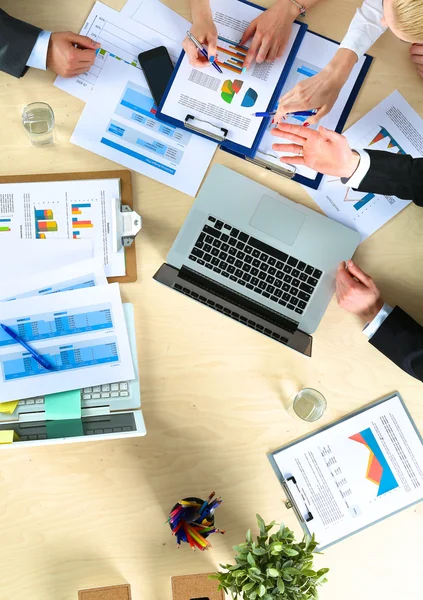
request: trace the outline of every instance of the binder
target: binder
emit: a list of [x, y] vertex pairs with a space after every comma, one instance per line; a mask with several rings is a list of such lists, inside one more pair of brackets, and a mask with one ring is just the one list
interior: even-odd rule
[[[156, 113], [157, 118], [174, 126], [185, 129], [212, 141], [217, 142], [222, 150], [280, 175], [296, 181], [317, 190], [324, 175], [319, 173], [313, 178], [298, 173], [295, 166], [283, 163], [278, 160], [274, 162], [275, 157], [266, 153], [258, 152], [261, 142], [270, 124], [270, 118], [263, 118], [254, 142], [251, 148], [234, 143], [227, 139], [229, 128], [206, 118], [201, 119], [187, 112], [185, 120], [179, 120], [164, 113], [163, 108], [172, 85], [185, 55], [185, 51], [182, 51]], [[269, 103], [267, 110], [271, 111], [276, 109], [282, 91], [290, 72], [297, 54], [308, 28], [306, 24], [294, 21], [300, 27], [280, 78]], [[364, 63], [354, 85], [335, 128], [336, 133], [342, 131], [357, 96], [372, 62], [372, 57], [366, 55]], [[262, 11], [266, 9], [245, 0], [237, 0]], [[309, 33], [319, 38], [332, 42], [337, 43], [329, 38], [310, 31]]]
[[[345, 505], [350, 504], [349, 511], [352, 516], [351, 521], [360, 516], [365, 520], [363, 500], [361, 505], [362, 515], [354, 515], [354, 499], [359, 496], [353, 489], [352, 494], [346, 494], [345, 488], [339, 486], [339, 481], [347, 478], [346, 486], [350, 485], [351, 475], [343, 468], [342, 461], [336, 461], [336, 452], [332, 454], [331, 442], [324, 435], [334, 433], [336, 428], [343, 424], [353, 423], [351, 420], [367, 413], [373, 409], [389, 410], [393, 422], [399, 424], [403, 420], [402, 427], [398, 427], [398, 438], [395, 442], [398, 449], [398, 455], [404, 457], [404, 465], [400, 463], [412, 483], [409, 499], [403, 501], [398, 497], [394, 501], [397, 506], [396, 510], [385, 510], [382, 504], [385, 498], [393, 498], [392, 494], [408, 495], [403, 492], [407, 485], [403, 477], [398, 477], [398, 467], [392, 468], [386, 460], [386, 456], [390, 456], [390, 465], [398, 464], [397, 458], [391, 453], [386, 441], [390, 434], [391, 423], [383, 416], [387, 423], [385, 438], [379, 443], [375, 437], [376, 446], [372, 444], [366, 445], [366, 439], [360, 440], [361, 432], [349, 437], [351, 451], [359, 451], [367, 457], [368, 453], [367, 472], [360, 467], [359, 473], [363, 475], [363, 483], [374, 488], [375, 499], [371, 498], [372, 506], [368, 514], [377, 509], [381, 514], [375, 514], [365, 526], [352, 527], [349, 533], [320, 546], [319, 550], [324, 549], [385, 519], [423, 500], [423, 440], [400, 394], [395, 392], [343, 418], [277, 450], [268, 454], [268, 459], [279, 480], [286, 496], [285, 507], [293, 510], [306, 536], [310, 537], [318, 529], [325, 530], [315, 523], [319, 520], [319, 512], [322, 505], [320, 499], [314, 498], [310, 490], [319, 487], [312, 484], [309, 488], [304, 483], [309, 474], [304, 471], [304, 464], [301, 452], [306, 452], [310, 463], [312, 464], [318, 452], [309, 444], [300, 449], [301, 445], [320, 435], [315, 447], [329, 453], [330, 458], [323, 459], [331, 464], [326, 481], [331, 481]], [[284, 463], [283, 453], [291, 449], [296, 452], [295, 456], [296, 472], [282, 472], [280, 463]], [[376, 413], [369, 415], [369, 428], [371, 432], [370, 424], [375, 429], [378, 425]], [[372, 450], [379, 445], [383, 455], [372, 454]], [[388, 407], [386, 403], [394, 400], [396, 410], [392, 409], [393, 404]], [[343, 455], [343, 459], [347, 463], [352, 459]], [[408, 451], [411, 457], [409, 462], [405, 456]], [[418, 453], [412, 451], [414, 445], [418, 449]], [[384, 476], [393, 479], [381, 481]], [[319, 469], [320, 464], [316, 462], [315, 470]], [[339, 468], [342, 474], [334, 475]], [[314, 457], [308, 456], [314, 452]], [[383, 456], [386, 462], [383, 466]], [[298, 482], [299, 477], [303, 483]], [[326, 505], [323, 509], [328, 510]], [[376, 485], [378, 489], [376, 496]], [[405, 426], [407, 430], [404, 434]]]

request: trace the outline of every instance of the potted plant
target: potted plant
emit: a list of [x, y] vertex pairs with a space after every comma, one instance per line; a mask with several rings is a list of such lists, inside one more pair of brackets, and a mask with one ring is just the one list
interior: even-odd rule
[[236, 565], [219, 565], [226, 571], [217, 573], [211, 576], [219, 581], [219, 588], [231, 593], [233, 599], [246, 600], [313, 600], [318, 598], [317, 587], [326, 582], [325, 575], [329, 569], [321, 569], [316, 572], [313, 568], [313, 557], [317, 544], [314, 538], [305, 537], [300, 543], [295, 541], [293, 531], [281, 524], [277, 532], [269, 534], [270, 530], [275, 526], [275, 521], [267, 525], [258, 514], [257, 519], [260, 531], [254, 542], [250, 529], [245, 536], [247, 541], [233, 548], [238, 554], [235, 558]]

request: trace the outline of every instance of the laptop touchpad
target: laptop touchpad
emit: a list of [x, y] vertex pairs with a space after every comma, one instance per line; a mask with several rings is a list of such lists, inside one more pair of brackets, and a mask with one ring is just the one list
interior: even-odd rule
[[250, 222], [251, 226], [289, 245], [293, 245], [302, 226], [306, 219], [306, 215], [292, 207], [287, 206], [276, 199], [269, 196], [264, 195], [261, 200]]

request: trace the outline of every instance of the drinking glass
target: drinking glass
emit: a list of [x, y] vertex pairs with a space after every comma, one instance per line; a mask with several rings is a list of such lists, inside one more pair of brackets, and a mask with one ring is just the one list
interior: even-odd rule
[[297, 393], [292, 402], [292, 410], [301, 419], [308, 422], [314, 422], [321, 418], [326, 410], [327, 404], [326, 400], [322, 394], [316, 390], [311, 388], [304, 388]]
[[22, 122], [25, 129], [33, 146], [41, 146], [49, 144], [53, 142], [53, 131], [55, 122], [53, 110], [48, 104], [41, 102], [34, 102], [25, 107], [22, 114]]

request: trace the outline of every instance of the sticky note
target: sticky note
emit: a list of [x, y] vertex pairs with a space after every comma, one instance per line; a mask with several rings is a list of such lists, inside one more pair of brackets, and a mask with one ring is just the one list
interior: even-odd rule
[[65, 419], [67, 420], [46, 421], [47, 437], [49, 439], [65, 438], [83, 436], [84, 434], [82, 423], [82, 419]]
[[81, 419], [81, 394], [80, 389], [70, 391], [52, 394], [45, 396], [45, 413], [47, 421], [51, 421], [75, 419]]
[[0, 444], [9, 444], [14, 442], [15, 441], [19, 441], [19, 437], [14, 430], [0, 430]]
[[18, 400], [14, 401], [0, 403], [0, 413], [12, 414], [15, 410], [19, 402]]

